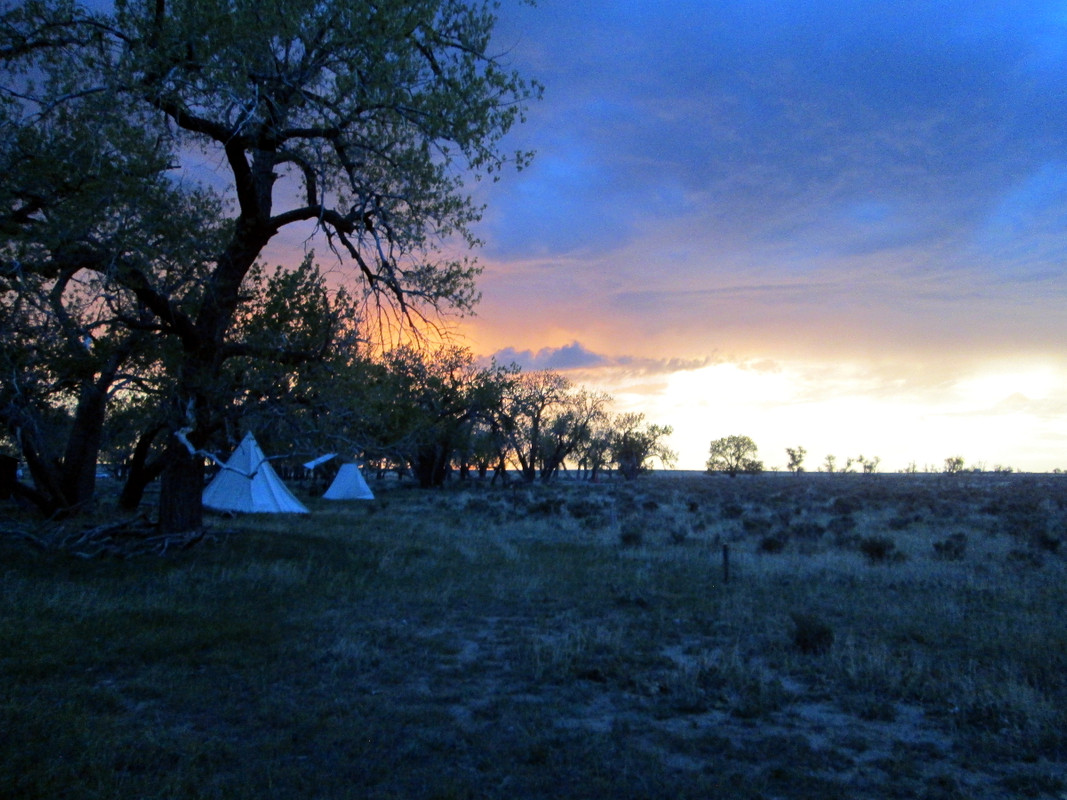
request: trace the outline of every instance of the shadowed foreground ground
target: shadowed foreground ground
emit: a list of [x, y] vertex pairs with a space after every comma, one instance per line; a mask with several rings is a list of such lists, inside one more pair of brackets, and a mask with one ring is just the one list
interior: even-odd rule
[[[378, 501], [334, 504], [312, 499], [309, 518], [215, 519], [209, 536], [192, 549], [162, 557], [86, 560], [29, 546], [9, 533], [30, 525], [8, 508], [0, 585], [0, 795], [14, 797], [395, 797], [1060, 798], [1067, 790], [1067, 568], [1067, 480], [1056, 476], [800, 476], [726, 477], [652, 475], [633, 483], [429, 491], [379, 487]], [[70, 531], [34, 529], [41, 541], [57, 541]], [[730, 582], [723, 581], [723, 545], [730, 549]]]

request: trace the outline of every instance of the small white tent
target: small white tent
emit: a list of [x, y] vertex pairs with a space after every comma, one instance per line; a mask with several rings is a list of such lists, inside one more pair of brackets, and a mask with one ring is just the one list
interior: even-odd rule
[[308, 509], [288, 490], [266, 459], [252, 434], [248, 433], [226, 463], [204, 491], [202, 498], [204, 506], [215, 510], [250, 513], [308, 513]]
[[364, 499], [374, 499], [374, 495], [365, 480], [357, 465], [353, 463], [344, 463], [340, 468], [335, 478], [323, 496], [324, 499], [337, 500]]

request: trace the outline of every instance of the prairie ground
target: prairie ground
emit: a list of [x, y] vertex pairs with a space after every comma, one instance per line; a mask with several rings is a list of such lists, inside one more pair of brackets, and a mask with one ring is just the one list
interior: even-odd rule
[[435, 492], [372, 482], [379, 499], [341, 504], [309, 498], [310, 516], [213, 518], [207, 538], [161, 556], [81, 558], [64, 548], [74, 524], [35, 526], [8, 504], [0, 512], [0, 797], [51, 798], [968, 798], [1067, 798], [1067, 476], [985, 475], [776, 475], [728, 477], [663, 473], [623, 482], [494, 487], [473, 483]]

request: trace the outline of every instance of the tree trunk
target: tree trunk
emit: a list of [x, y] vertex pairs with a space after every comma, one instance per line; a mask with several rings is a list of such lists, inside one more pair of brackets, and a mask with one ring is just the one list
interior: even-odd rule
[[62, 489], [62, 475], [58, 462], [42, 452], [41, 444], [30, 429], [16, 427], [12, 429], [13, 438], [17, 441], [33, 482], [33, 488], [16, 486], [18, 493], [33, 502], [44, 516], [64, 516], [67, 505]]
[[119, 500], [120, 508], [132, 511], [138, 507], [148, 484], [160, 476], [165, 463], [163, 456], [149, 462], [148, 457], [154, 438], [165, 428], [161, 424], [156, 426], [140, 436], [129, 463], [124, 485]]
[[0, 454], [0, 499], [8, 499], [14, 496], [17, 482], [18, 459], [5, 454]]
[[563, 442], [558, 442], [552, 450], [544, 456], [541, 471], [541, 478], [542, 482], [549, 482], [558, 472], [567, 456], [573, 448], [569, 447], [567, 443]]
[[65, 501], [71, 510], [82, 509], [92, 501], [95, 491], [96, 472], [105, 417], [107, 396], [106, 389], [111, 380], [103, 381], [103, 387], [88, 379], [82, 385], [72, 427], [68, 439], [63, 461], [62, 476], [62, 490]]
[[411, 465], [421, 488], [437, 488], [443, 485], [448, 473], [448, 467], [451, 457], [451, 447], [443, 443], [437, 443], [419, 448], [412, 461]]
[[204, 462], [202, 457], [193, 455], [175, 438], [168, 443], [161, 479], [159, 510], [159, 527], [162, 533], [180, 533], [198, 530], [203, 526], [202, 494], [204, 486]]
[[636, 478], [641, 474], [643, 459], [632, 453], [628, 453], [619, 456], [618, 465], [618, 471], [625, 480], [632, 480]]

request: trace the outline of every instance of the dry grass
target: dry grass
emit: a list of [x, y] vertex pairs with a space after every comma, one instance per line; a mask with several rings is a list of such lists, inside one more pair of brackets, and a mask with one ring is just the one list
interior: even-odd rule
[[[1067, 563], [1067, 479], [1030, 477], [844, 476], [681, 477], [654, 475], [636, 482], [426, 492], [392, 487], [371, 503], [333, 504], [309, 499], [311, 516], [216, 521], [213, 538], [193, 550], [160, 558], [84, 561], [4, 539], [0, 590], [0, 797], [602, 797], [977, 798], [1060, 797], [1067, 789]], [[724, 582], [723, 547], [730, 556], [730, 581]]]

